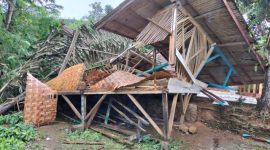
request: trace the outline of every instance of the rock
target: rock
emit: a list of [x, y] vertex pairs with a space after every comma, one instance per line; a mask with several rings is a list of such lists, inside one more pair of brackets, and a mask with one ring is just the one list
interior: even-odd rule
[[197, 105], [195, 104], [190, 103], [188, 106], [187, 112], [186, 113], [185, 120], [188, 122], [196, 122], [197, 120], [198, 113], [197, 112], [198, 108], [197, 110]]
[[189, 128], [184, 124], [180, 125], [179, 126], [179, 130], [187, 134], [189, 130]]
[[193, 126], [190, 126], [188, 129], [189, 133], [194, 134], [198, 133], [197, 132], [197, 127]]

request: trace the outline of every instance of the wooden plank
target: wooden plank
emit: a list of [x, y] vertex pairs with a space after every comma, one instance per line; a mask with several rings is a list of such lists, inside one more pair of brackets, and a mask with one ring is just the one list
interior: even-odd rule
[[86, 95], [81, 95], [81, 117], [82, 115], [81, 119], [82, 129], [84, 130], [86, 128], [85, 124], [86, 110]]
[[128, 130], [120, 128], [120, 126], [105, 124], [98, 124], [101, 126], [108, 129], [119, 132], [120, 133], [127, 135], [132, 135], [137, 134], [135, 132]]
[[90, 129], [91, 129], [102, 134], [103, 135], [113, 139], [120, 143], [125, 144], [132, 145], [134, 144], [126, 139], [122, 138], [121, 137], [109, 132], [99, 128], [95, 127], [91, 127]]
[[66, 67], [67, 64], [71, 55], [75, 49], [75, 47], [80, 31], [81, 30], [77, 29], [76, 30], [73, 37], [71, 44], [67, 53], [64, 60], [58, 73], [58, 75], [62, 73]]
[[168, 123], [169, 121], [168, 126], [168, 137], [169, 139], [171, 135], [174, 122], [175, 111], [176, 109], [178, 97], [178, 94], [175, 94], [173, 98], [172, 104], [171, 107], [170, 115], [169, 119]]
[[173, 65], [175, 62], [175, 55], [176, 47], [177, 31], [177, 9], [175, 6], [173, 9], [173, 16], [172, 29], [171, 33], [173, 34], [170, 37], [169, 52], [169, 64]]
[[158, 126], [149, 115], [143, 108], [135, 98], [135, 97], [129, 94], [128, 95], [128, 96], [130, 99], [142, 113], [147, 119], [150, 123], [161, 136], [165, 136], [164, 135], [162, 131]]
[[164, 140], [167, 141], [168, 139], [168, 97], [167, 93], [163, 93], [165, 94], [162, 94], [162, 100], [163, 116], [163, 120], [164, 124], [163, 126]]
[[82, 117], [80, 113], [72, 103], [67, 96], [62, 95], [63, 98], [67, 103], [73, 111], [78, 118], [81, 119], [82, 119]]
[[177, 52], [176, 50], [176, 55], [178, 59], [182, 65], [189, 76], [193, 83], [196, 83], [196, 80], [191, 71], [187, 65], [184, 59], [178, 50]]
[[263, 88], [263, 84], [261, 84], [263, 83], [259, 84], [259, 94], [262, 95]]

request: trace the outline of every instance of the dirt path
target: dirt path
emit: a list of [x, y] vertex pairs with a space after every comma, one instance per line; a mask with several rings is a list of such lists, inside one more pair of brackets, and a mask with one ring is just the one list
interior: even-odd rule
[[[183, 142], [181, 148], [187, 150], [266, 150], [270, 149], [270, 144], [267, 144], [246, 139], [243, 138], [239, 135], [233, 134], [227, 131], [223, 131], [214, 129], [207, 128], [202, 122], [198, 122], [194, 124], [198, 129], [198, 133], [194, 135], [186, 135], [176, 131], [173, 136], [175, 139]], [[66, 123], [59, 122], [54, 124], [37, 128], [41, 136], [40, 140], [35, 143], [39, 144], [40, 149], [51, 150], [71, 150], [76, 149], [80, 150], [89, 149], [97, 149], [99, 148], [92, 148], [82, 145], [67, 145], [62, 143], [64, 135], [70, 125]]]
[[178, 139], [182, 139], [185, 149], [192, 150], [266, 150], [270, 149], [270, 144], [267, 144], [243, 138], [239, 135], [234, 134], [228, 131], [224, 131], [213, 129], [208, 128], [207, 126], [200, 122], [196, 122], [195, 124], [192, 124], [198, 128], [198, 133], [194, 135], [186, 135], [175, 132], [177, 133], [173, 136]]

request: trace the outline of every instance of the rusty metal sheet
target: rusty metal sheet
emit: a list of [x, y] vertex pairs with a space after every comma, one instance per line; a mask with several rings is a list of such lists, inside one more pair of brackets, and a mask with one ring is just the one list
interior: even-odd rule
[[102, 90], [103, 91], [107, 90], [109, 91], [113, 91], [121, 87], [122, 87], [135, 84], [136, 83], [140, 82], [146, 78], [142, 77], [139, 77], [128, 72], [124, 71], [116, 71], [106, 78], [98, 82], [94, 85], [90, 87], [91, 90], [96, 91]]

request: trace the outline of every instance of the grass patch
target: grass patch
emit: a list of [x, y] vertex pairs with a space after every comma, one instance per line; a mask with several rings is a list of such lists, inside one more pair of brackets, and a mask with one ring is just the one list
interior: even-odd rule
[[[68, 131], [65, 135], [65, 138], [72, 141], [81, 141], [102, 142], [105, 144], [103, 145], [104, 149], [122, 150], [120, 149], [145, 150], [158, 150], [162, 149], [162, 144], [159, 142], [150, 138], [151, 137], [145, 137], [140, 144], [135, 141], [133, 146], [129, 146], [119, 143], [112, 139], [106, 137], [99, 133], [89, 129], [88, 130], [82, 131], [77, 130], [73, 132]], [[182, 141], [178, 140], [173, 140], [169, 141], [169, 149], [172, 150], [177, 150], [181, 147]], [[110, 132], [118, 136], [123, 136], [124, 139], [124, 136], [122, 135], [112, 131]], [[98, 149], [98, 146], [91, 146], [92, 149]]]
[[26, 144], [31, 141], [35, 139], [37, 137], [37, 133], [35, 129], [32, 125], [23, 123], [23, 117], [21, 113], [13, 113], [13, 114], [2, 116], [0, 116], [0, 150], [22, 150], [26, 148]]

